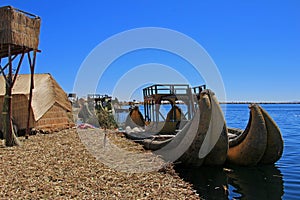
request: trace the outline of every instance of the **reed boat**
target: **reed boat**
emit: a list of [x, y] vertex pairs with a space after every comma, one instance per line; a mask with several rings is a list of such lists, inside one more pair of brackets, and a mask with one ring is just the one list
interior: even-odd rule
[[136, 106], [130, 110], [130, 112], [125, 121], [125, 127], [129, 127], [128, 126], [131, 128], [138, 127], [145, 127], [146, 124], [146, 126], [147, 132], [158, 132], [162, 134], [174, 134], [177, 128], [178, 129], [183, 124], [187, 121], [179, 107], [175, 105], [171, 109], [167, 114], [166, 120], [163, 122], [145, 122], [145, 120], [142, 114], [137, 106]]
[[201, 92], [198, 104], [199, 106], [198, 113], [200, 110], [200, 117], [197, 130], [196, 135], [188, 149], [179, 160], [184, 164], [190, 164], [194, 166], [209, 165], [221, 165], [225, 163], [228, 149], [228, 144], [227, 129], [224, 117], [218, 101], [215, 95], [215, 93], [210, 90], [205, 89], [205, 90]]
[[144, 127], [145, 125], [145, 121], [142, 114], [139, 110], [138, 106], [133, 107], [130, 111], [130, 112], [125, 121], [125, 125], [131, 127], [129, 128], [138, 127], [136, 126], [140, 127]]
[[[125, 131], [124, 133], [127, 138], [135, 141], [140, 142], [146, 139], [151, 139], [155, 138], [155, 140], [160, 141], [167, 139], [173, 138], [179, 128], [184, 126], [187, 122], [187, 121], [179, 107], [175, 105], [171, 109], [167, 114], [166, 121], [162, 122], [145, 122], [143, 116], [138, 107], [134, 107], [130, 112], [126, 119], [125, 124]], [[156, 147], [150, 147], [146, 149], [159, 149]], [[146, 128], [143, 130], [137, 128], [137, 127], [141, 128], [142, 127]], [[153, 145], [155, 143], [153, 139]]]
[[228, 148], [228, 141], [226, 123], [221, 109], [214, 93], [210, 90], [205, 90], [201, 92], [198, 101], [198, 107], [194, 115], [193, 119], [188, 121], [184, 126], [175, 133], [167, 135], [163, 134], [131, 133], [125, 133], [126, 137], [134, 140], [142, 144], [146, 150], [148, 149], [161, 156], [167, 161], [175, 161], [184, 165], [194, 166], [209, 165], [223, 165], [226, 159]]
[[252, 166], [260, 164], [273, 164], [281, 158], [283, 150], [283, 141], [279, 127], [277, 125], [267, 112], [260, 106], [257, 104], [251, 104], [249, 107], [250, 111], [250, 115], [248, 123], [245, 130], [229, 128], [228, 127], [229, 147], [227, 158], [227, 162], [238, 165], [247, 166]]

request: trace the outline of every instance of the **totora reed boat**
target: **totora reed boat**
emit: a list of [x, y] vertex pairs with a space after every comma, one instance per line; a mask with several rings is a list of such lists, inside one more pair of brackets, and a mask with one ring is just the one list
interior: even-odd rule
[[175, 161], [184, 165], [194, 166], [209, 165], [221, 165], [225, 163], [228, 147], [228, 140], [225, 121], [220, 107], [214, 93], [210, 90], [202, 91], [198, 101], [198, 107], [194, 116], [193, 119], [188, 122], [174, 135], [164, 135], [157, 133], [152, 133], [148, 134], [147, 132], [137, 133], [125, 133], [126, 137], [134, 140], [142, 144], [144, 148], [152, 150], [157, 154], [162, 156], [167, 161]]
[[249, 106], [250, 112], [250, 117], [247, 125], [245, 130], [235, 129], [228, 128], [229, 142], [229, 148], [227, 158], [228, 163], [237, 164], [235, 165], [251, 166], [259, 164], [272, 164], [281, 158], [283, 151], [283, 140], [279, 129], [277, 125], [274, 121], [264, 109], [260, 106], [256, 104], [252, 104]]
[[[222, 165], [225, 163], [243, 166], [252, 166], [266, 164], [273, 164], [281, 158], [283, 151], [283, 141], [280, 130], [276, 123], [264, 109], [257, 104], [253, 104], [249, 105], [250, 115], [248, 123], [245, 130], [234, 128], [227, 128], [223, 113], [215, 95], [211, 90], [203, 89], [197, 94], [192, 96], [192, 103], [195, 107], [192, 117], [188, 120], [178, 106], [173, 105], [164, 122], [157, 121], [146, 123], [137, 106], [132, 109], [126, 120], [128, 126], [124, 134], [128, 138], [143, 145], [145, 149], [151, 150], [155, 153], [163, 157], [166, 161], [179, 163], [185, 165], [193, 166], [210, 165]], [[130, 131], [129, 126], [137, 128], [139, 131]], [[153, 104], [156, 108], [152, 110], [157, 112], [157, 108], [161, 105]]]

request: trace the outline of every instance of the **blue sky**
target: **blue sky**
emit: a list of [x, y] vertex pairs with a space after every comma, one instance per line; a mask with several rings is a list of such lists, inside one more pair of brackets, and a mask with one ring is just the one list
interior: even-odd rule
[[[39, 48], [43, 51], [37, 57], [37, 73], [51, 73], [66, 92], [72, 92], [75, 78], [80, 67], [86, 58], [97, 45], [116, 34], [135, 28], [150, 27], [160, 27], [174, 30], [184, 34], [198, 42], [207, 52], [217, 66], [224, 83], [227, 101], [291, 101], [300, 100], [299, 86], [300, 82], [299, 76], [300, 72], [300, 1], [296, 0], [278, 1], [279, 0], [261, 1], [256, 0], [242, 1], [237, 0], [227, 1], [177, 1], [173, 0], [160, 1], [156, 0], [148, 1], [100, 1], [96, 0], [92, 1], [49, 0], [41, 1], [28, 0], [24, 1], [18, 0], [2, 0], [0, 5], [11, 5], [17, 8], [39, 15], [42, 19], [42, 23]], [[140, 65], [150, 63], [159, 63], [173, 67], [187, 78], [191, 83], [196, 84], [193, 70], [185, 66], [184, 61], [165, 52], [160, 53], [155, 50], [147, 50], [140, 52], [134, 52], [124, 55], [114, 62], [99, 85], [99, 92], [111, 92], [111, 85], [129, 70], [131, 70]], [[204, 80], [196, 76], [200, 84]], [[137, 84], [137, 88], [142, 86]]]

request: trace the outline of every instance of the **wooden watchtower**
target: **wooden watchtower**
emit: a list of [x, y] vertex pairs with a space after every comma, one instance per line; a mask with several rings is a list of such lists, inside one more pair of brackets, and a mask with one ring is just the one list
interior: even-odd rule
[[6, 84], [6, 89], [2, 112], [3, 126], [3, 134], [4, 134], [7, 146], [11, 146], [16, 144], [14, 132], [12, 126], [12, 90], [23, 61], [27, 59], [31, 74], [30, 85], [28, 111], [28, 123], [25, 138], [28, 138], [29, 134], [29, 128], [30, 112], [32, 97], [32, 91], [34, 87], [33, 79], [36, 60], [36, 53], [41, 51], [38, 50], [41, 19], [37, 16], [6, 5], [5, 7], [0, 7], [0, 72], [4, 77]]

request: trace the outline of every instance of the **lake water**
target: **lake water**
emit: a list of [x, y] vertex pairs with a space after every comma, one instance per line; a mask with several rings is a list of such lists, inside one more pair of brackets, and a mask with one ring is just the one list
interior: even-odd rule
[[[284, 151], [281, 159], [273, 165], [253, 167], [240, 167], [234, 166], [212, 167], [190, 168], [182, 168], [176, 167], [176, 170], [183, 179], [193, 184], [194, 188], [201, 197], [205, 199], [256, 199], [300, 199], [300, 104], [263, 104], [262, 106], [268, 112], [278, 125], [281, 130], [284, 142]], [[224, 105], [223, 103], [222, 108], [226, 112], [225, 116], [228, 127], [245, 128], [249, 118], [249, 112], [248, 105], [244, 104], [234, 104]], [[165, 105], [166, 113], [169, 109], [169, 105]], [[140, 109], [143, 113], [143, 106], [140, 106]], [[125, 120], [125, 114], [121, 121]]]

